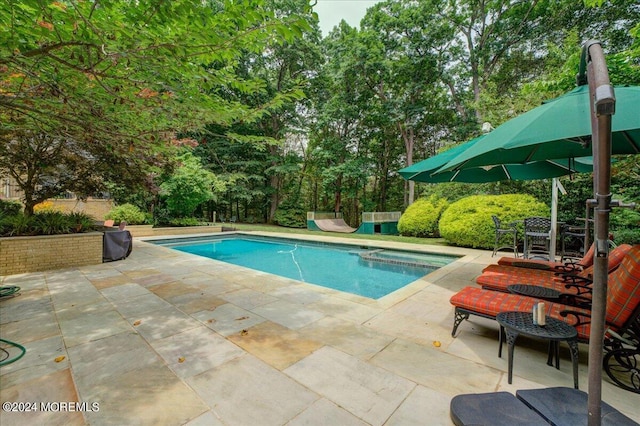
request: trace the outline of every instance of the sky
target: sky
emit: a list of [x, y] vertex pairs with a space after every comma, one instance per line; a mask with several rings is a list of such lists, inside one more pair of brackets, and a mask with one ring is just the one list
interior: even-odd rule
[[343, 19], [351, 26], [358, 28], [360, 21], [364, 16], [367, 8], [371, 7], [382, 0], [318, 0], [314, 10], [318, 15], [320, 28], [324, 37]]

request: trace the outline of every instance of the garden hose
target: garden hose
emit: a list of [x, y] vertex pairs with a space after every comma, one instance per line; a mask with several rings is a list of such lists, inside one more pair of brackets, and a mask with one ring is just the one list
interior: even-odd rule
[[0, 350], [5, 355], [0, 362], [0, 367], [14, 362], [20, 359], [26, 352], [25, 347], [17, 343], [0, 338], [0, 341], [6, 343], [19, 349], [21, 352], [20, 354], [12, 358], [9, 358], [9, 353], [5, 348], [0, 348]]
[[20, 287], [16, 286], [4, 286], [0, 287], [0, 298], [5, 297], [7, 297], [15, 294], [19, 292], [20, 291]]

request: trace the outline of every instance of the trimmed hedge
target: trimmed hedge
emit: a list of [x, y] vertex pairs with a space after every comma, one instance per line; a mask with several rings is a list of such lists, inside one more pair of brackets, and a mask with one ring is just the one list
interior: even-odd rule
[[[442, 215], [439, 224], [440, 235], [450, 243], [458, 246], [487, 249], [493, 249], [495, 238], [495, 227], [491, 215], [495, 215], [504, 223], [520, 221], [527, 217], [538, 216], [547, 217], [551, 214], [548, 206], [529, 195], [515, 194], [506, 195], [480, 195], [467, 197], [452, 203]], [[523, 231], [522, 224], [519, 229], [521, 236]]]
[[125, 221], [127, 224], [134, 225], [144, 224], [146, 221], [146, 217], [145, 213], [141, 211], [138, 207], [129, 203], [114, 207], [110, 212], [105, 215], [105, 219], [110, 219], [114, 220], [114, 223], [119, 223]]
[[400, 218], [397, 227], [400, 234], [404, 236], [423, 237], [439, 237], [438, 223], [442, 214], [449, 205], [447, 200], [433, 196], [427, 199], [419, 199], [409, 206]]

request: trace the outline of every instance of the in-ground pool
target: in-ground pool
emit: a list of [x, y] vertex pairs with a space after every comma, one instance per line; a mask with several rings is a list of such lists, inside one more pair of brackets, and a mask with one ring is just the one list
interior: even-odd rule
[[320, 243], [287, 239], [260, 237], [234, 234], [217, 237], [197, 237], [149, 241], [151, 242], [185, 252], [301, 281], [355, 294], [375, 299], [382, 297], [457, 259], [455, 256], [427, 253], [410, 252], [345, 245]]

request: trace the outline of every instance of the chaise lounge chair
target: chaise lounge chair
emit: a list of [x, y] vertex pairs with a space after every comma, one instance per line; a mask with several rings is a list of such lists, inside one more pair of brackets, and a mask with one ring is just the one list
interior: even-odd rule
[[[620, 334], [633, 325], [640, 315], [640, 245], [635, 245], [629, 251], [618, 268], [609, 275], [606, 308], [606, 323], [611, 330]], [[476, 315], [487, 318], [495, 319], [498, 313], [508, 311], [531, 312], [534, 304], [538, 303], [540, 299], [473, 287], [466, 287], [451, 297], [450, 302], [455, 308], [454, 321], [452, 334], [454, 338], [459, 325], [471, 315]], [[561, 303], [546, 302], [546, 315], [559, 320], [564, 321], [576, 327], [578, 335], [578, 340], [585, 342], [589, 340], [590, 324], [590, 310]]]
[[[580, 272], [558, 272], [493, 264], [486, 267], [481, 275], [476, 278], [476, 283], [481, 285], [483, 289], [507, 292], [510, 285], [519, 284], [529, 284], [553, 289], [565, 294], [582, 295], [590, 298], [593, 268], [593, 264]], [[627, 244], [622, 244], [611, 251], [608, 262], [608, 268], [610, 275], [617, 269], [632, 247]]]
[[580, 271], [592, 265], [594, 260], [595, 248], [593, 243], [590, 248], [584, 256], [580, 259], [570, 258], [565, 262], [559, 262], [537, 259], [526, 259], [510, 257], [503, 257], [498, 260], [497, 265], [525, 268], [536, 269], [560, 272]]

